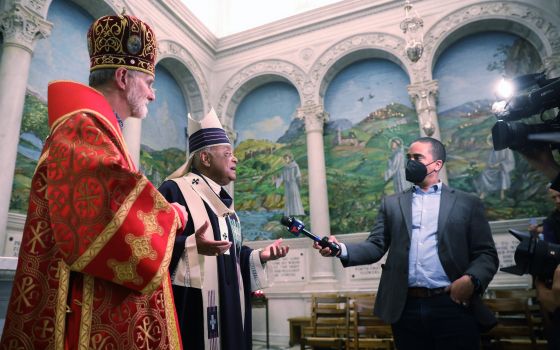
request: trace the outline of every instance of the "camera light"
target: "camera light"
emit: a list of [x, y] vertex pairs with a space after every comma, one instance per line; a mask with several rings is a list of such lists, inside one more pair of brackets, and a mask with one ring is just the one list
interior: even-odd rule
[[496, 87], [496, 92], [497, 96], [503, 99], [507, 99], [513, 96], [514, 90], [514, 84], [509, 80], [502, 78], [498, 83]]
[[505, 112], [505, 110], [507, 102], [505, 101], [497, 101], [493, 103], [492, 108], [492, 112], [497, 115], [500, 115]]

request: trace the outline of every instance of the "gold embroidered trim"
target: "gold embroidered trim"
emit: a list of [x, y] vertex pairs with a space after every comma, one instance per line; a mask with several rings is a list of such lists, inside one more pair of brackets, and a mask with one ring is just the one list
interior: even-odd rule
[[[162, 282], [162, 278], [165, 276], [169, 277], [168, 269], [172, 255], [173, 248], [176, 234], [177, 230], [181, 227], [181, 221], [178, 214], [174, 209], [174, 220], [170, 228], [167, 244], [164, 256], [157, 272], [149, 283], [142, 289], [141, 293], [146, 294], [152, 293], [154, 291], [160, 286]], [[157, 205], [159, 201], [158, 196], [164, 197], [158, 192], [154, 197], [155, 203], [153, 204]]]
[[179, 334], [178, 325], [178, 321], [176, 317], [176, 313], [173, 301], [173, 297], [171, 293], [170, 282], [170, 278], [169, 274], [165, 274], [163, 285], [163, 289], [165, 308], [166, 320], [167, 324], [168, 334], [170, 349], [181, 349]]
[[67, 301], [69, 282], [70, 270], [68, 266], [60, 259], [58, 268], [59, 282], [55, 312], [55, 350], [64, 350], [64, 337], [66, 320], [67, 306]]
[[123, 284], [128, 282], [132, 283], [136, 285], [142, 285], [143, 281], [142, 277], [138, 275], [137, 271], [138, 261], [133, 255], [129, 260], [125, 261], [118, 261], [114, 259], [109, 259], [107, 262], [108, 267], [112, 269], [114, 275], [113, 282], [117, 284]]
[[79, 113], [88, 113], [94, 115], [102, 121], [112, 132], [117, 137], [119, 145], [121, 148], [123, 155], [126, 159], [130, 169], [135, 169], [135, 166], [129, 154], [128, 149], [124, 140], [124, 136], [122, 134], [119, 130], [115, 129], [114, 125], [103, 115], [97, 111], [91, 109], [83, 108], [71, 112], [57, 119], [52, 125], [50, 134], [52, 135], [58, 127], [59, 127], [71, 117]]
[[93, 305], [94, 285], [94, 277], [89, 275], [83, 275], [83, 292], [81, 320], [80, 324], [79, 337], [79, 350], [88, 350], [90, 341]]
[[148, 180], [143, 176], [138, 182], [138, 183], [125, 200], [112, 219], [103, 231], [80, 257], [72, 264], [71, 269], [75, 271], [82, 271], [100, 252], [115, 234], [126, 219], [131, 208], [138, 198], [148, 183]]
[[37, 170], [46, 159], [48, 158], [49, 154], [49, 150], [47, 149], [40, 157], [35, 168], [33, 176], [37, 171]]

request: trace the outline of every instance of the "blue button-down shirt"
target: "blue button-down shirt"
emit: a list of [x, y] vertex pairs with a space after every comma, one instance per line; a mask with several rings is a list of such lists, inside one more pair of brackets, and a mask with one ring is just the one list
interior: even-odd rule
[[408, 282], [409, 286], [433, 288], [444, 287], [451, 283], [445, 272], [440, 261], [438, 253], [438, 240], [437, 235], [442, 183], [440, 182], [433, 186], [425, 193], [419, 186], [413, 186], [412, 205], [412, 225], [411, 242], [409, 254], [409, 271]]

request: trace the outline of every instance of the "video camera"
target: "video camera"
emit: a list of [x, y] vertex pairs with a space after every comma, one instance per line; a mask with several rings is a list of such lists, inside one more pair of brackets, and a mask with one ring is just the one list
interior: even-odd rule
[[[547, 110], [560, 106], [560, 78], [546, 79], [544, 72], [525, 75], [515, 78], [511, 82], [515, 91], [530, 90], [522, 94], [515, 95], [506, 100], [494, 103], [492, 109], [498, 119], [492, 129], [493, 146], [495, 150], [502, 150], [506, 148], [520, 149], [532, 142], [547, 142], [555, 148], [560, 144], [560, 112], [555, 118], [548, 120], [543, 120], [543, 113]], [[514, 121], [530, 117], [536, 114], [541, 114], [542, 124], [528, 124]]]
[[511, 228], [509, 232], [520, 241], [514, 254], [515, 265], [510, 267], [500, 268], [501, 271], [517, 275], [530, 274], [539, 278], [544, 281], [550, 281], [558, 264], [560, 264], [560, 245], [547, 242], [536, 237], [532, 237], [529, 233], [525, 233]]

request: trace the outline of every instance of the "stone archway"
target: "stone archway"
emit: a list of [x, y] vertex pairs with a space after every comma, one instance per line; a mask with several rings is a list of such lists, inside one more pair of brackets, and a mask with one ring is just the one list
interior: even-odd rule
[[[381, 33], [364, 33], [352, 36], [340, 41], [333, 45], [318, 58], [313, 65], [304, 86], [304, 100], [306, 105], [316, 104], [321, 106], [323, 97], [329, 82], [333, 79], [336, 74], [352, 63], [365, 58], [381, 58], [389, 60], [402, 67], [405, 72], [410, 75], [411, 68], [410, 63], [406, 61], [404, 54], [404, 40], [391, 34]], [[409, 79], [413, 80], [412, 75]]]
[[422, 81], [432, 80], [432, 69], [440, 54], [450, 45], [463, 37], [476, 33], [495, 30], [508, 32], [524, 38], [530, 42], [537, 50], [543, 59], [548, 57], [555, 53], [560, 52], [560, 36], [557, 25], [552, 22], [545, 13], [534, 7], [518, 3], [493, 2], [467, 6], [445, 16], [431, 28], [425, 35], [425, 43], [424, 56], [418, 71]]
[[224, 125], [228, 130], [233, 130], [234, 114], [240, 102], [249, 92], [262, 85], [272, 82], [287, 82], [294, 86], [298, 92], [302, 104], [303, 98], [302, 92], [305, 79], [305, 74], [300, 68], [293, 64], [282, 60], [267, 60], [254, 63], [240, 70], [231, 77], [224, 87], [220, 96], [216, 110]]
[[208, 85], [201, 69], [192, 56], [184, 47], [173, 41], [163, 40], [158, 44], [158, 60], [174, 77], [181, 88], [191, 114], [195, 118], [202, 118], [209, 109], [208, 98]]

